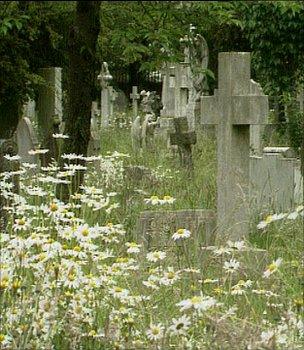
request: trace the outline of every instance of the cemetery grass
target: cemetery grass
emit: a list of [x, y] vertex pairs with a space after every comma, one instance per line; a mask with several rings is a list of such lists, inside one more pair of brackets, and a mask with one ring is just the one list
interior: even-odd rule
[[[1, 236], [0, 300], [1, 304], [0, 349], [228, 349], [300, 349], [303, 344], [303, 270], [301, 265], [303, 242], [303, 209], [299, 207], [287, 214], [266, 212], [254, 218], [249, 242], [231, 242], [204, 255], [200, 249], [193, 249], [196, 243], [194, 234], [181, 231], [176, 235], [179, 239], [173, 240], [174, 231], [170, 233], [171, 245], [147, 252], [135, 230], [140, 211], [149, 210], [169, 210], [202, 208], [215, 209], [216, 197], [216, 163], [214, 142], [200, 138], [193, 153], [195, 168], [193, 176], [180, 168], [178, 157], [171, 157], [163, 144], [157, 144], [154, 151], [150, 149], [140, 154], [132, 150], [130, 132], [126, 127], [102, 132], [101, 139], [101, 157], [87, 157], [86, 181], [81, 193], [71, 197], [69, 203], [63, 203], [55, 198], [54, 193], [57, 182], [67, 180], [76, 172], [72, 156], [66, 158], [67, 165], [65, 174], [52, 166], [33, 176], [29, 165], [24, 165], [20, 174], [21, 196], [12, 194], [9, 182], [12, 174], [8, 173], [1, 180], [1, 188], [7, 199], [7, 225]], [[259, 269], [255, 266], [247, 266], [237, 258], [246, 245], [268, 250], [268, 261]], [[125, 176], [124, 168], [139, 165], [147, 168], [144, 176]], [[165, 234], [160, 227], [160, 235]]]

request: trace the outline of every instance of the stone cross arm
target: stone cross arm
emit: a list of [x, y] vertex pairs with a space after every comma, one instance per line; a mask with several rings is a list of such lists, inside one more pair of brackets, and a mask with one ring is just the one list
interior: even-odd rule
[[254, 125], [267, 124], [268, 111], [268, 96], [264, 95], [242, 95], [232, 96], [229, 98], [222, 98], [216, 92], [214, 96], [202, 96], [200, 104], [202, 123], [208, 125], [216, 125], [220, 123], [220, 118], [225, 118], [225, 113], [230, 107], [232, 116], [231, 120], [233, 125]]
[[134, 101], [139, 99], [140, 97], [140, 95], [138, 93], [137, 86], [133, 86], [132, 89], [132, 93], [130, 94], [130, 98]]

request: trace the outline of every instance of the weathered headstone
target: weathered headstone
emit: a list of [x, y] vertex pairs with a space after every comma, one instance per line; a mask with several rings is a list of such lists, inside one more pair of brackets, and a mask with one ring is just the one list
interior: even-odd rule
[[132, 94], [131, 92], [130, 97], [132, 99], [132, 103], [133, 117], [133, 121], [138, 115], [138, 101], [140, 97], [140, 94], [139, 96], [137, 86], [133, 86], [132, 89]]
[[250, 219], [249, 193], [250, 129], [251, 125], [265, 123], [268, 113], [268, 97], [260, 93], [252, 92], [250, 76], [250, 53], [244, 52], [225, 52], [219, 54], [219, 89], [215, 91], [214, 96], [201, 96], [201, 116], [206, 124], [217, 124], [217, 148], [218, 164], [217, 187], [217, 222], [219, 239], [241, 239], [248, 236]]
[[178, 118], [173, 119], [175, 129], [175, 133], [170, 133], [170, 141], [171, 145], [177, 145], [179, 151], [181, 166], [186, 168], [188, 171], [192, 172], [193, 170], [192, 149], [192, 145], [196, 144], [196, 135], [194, 131], [190, 132], [188, 126], [188, 122], [186, 117], [182, 117]]
[[43, 158], [44, 165], [48, 164], [52, 158], [57, 158], [58, 152], [56, 141], [51, 135], [60, 131], [60, 124], [62, 121], [62, 86], [61, 82], [62, 68], [56, 67], [52, 67], [50, 68], [46, 68], [40, 69], [40, 74], [45, 80], [46, 84], [40, 88], [37, 104], [38, 114], [38, 124], [39, 132], [42, 138], [42, 147], [50, 150]]
[[34, 130], [31, 122], [29, 118], [24, 117], [20, 119], [16, 132], [16, 137], [18, 149], [18, 154], [21, 158], [20, 162], [33, 163], [39, 165], [39, 155], [32, 155], [27, 152], [37, 149], [38, 145], [38, 141]]
[[162, 118], [169, 117], [173, 117], [175, 114], [175, 67], [171, 65], [167, 62], [162, 70], [163, 81], [162, 86], [162, 93], [161, 100], [163, 105], [163, 109], [161, 111], [161, 116]]
[[300, 160], [292, 157], [292, 152], [290, 148], [285, 147], [281, 149], [266, 147], [262, 156], [252, 156], [250, 159], [250, 195], [251, 205], [253, 213], [270, 212], [282, 212], [292, 210], [295, 206], [303, 203], [303, 178], [300, 169]]
[[115, 89], [111, 86], [109, 86], [109, 95], [110, 99], [109, 103], [110, 101], [109, 112], [109, 118], [113, 117], [114, 113], [114, 108], [115, 102], [117, 98], [118, 95]]
[[110, 103], [111, 97], [111, 92], [109, 88], [110, 85], [109, 85], [113, 78], [109, 71], [107, 62], [103, 62], [102, 66], [101, 71], [97, 78], [100, 84], [101, 90], [101, 124], [104, 128], [109, 126], [109, 120], [111, 113], [111, 101]]

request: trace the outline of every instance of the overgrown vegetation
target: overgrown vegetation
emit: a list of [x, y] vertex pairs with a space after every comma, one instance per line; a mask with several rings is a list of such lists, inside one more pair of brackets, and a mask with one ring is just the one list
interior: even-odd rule
[[[237, 349], [249, 347], [253, 349], [300, 349], [304, 337], [301, 260], [303, 241], [303, 206], [299, 206], [291, 213], [268, 215], [250, 235], [250, 241], [228, 242], [226, 246], [206, 251], [197, 245], [198, 232], [189, 232], [185, 226], [174, 232], [166, 232], [161, 225], [154, 244], [148, 251], [142, 239], [144, 233], [137, 234], [134, 230], [140, 211], [150, 209], [162, 211], [181, 208], [215, 208], [215, 150], [213, 142], [200, 140], [194, 152], [195, 173], [192, 180], [180, 169], [177, 157], [169, 157], [165, 146], [159, 143], [155, 149], [145, 151], [142, 156], [132, 151], [128, 128], [124, 128], [103, 132], [102, 156], [85, 157], [74, 155], [63, 155], [66, 164], [64, 172], [52, 165], [35, 173], [34, 165], [24, 164], [19, 172], [22, 192], [18, 195], [11, 192], [10, 180], [15, 172], [7, 172], [2, 175], [1, 190], [7, 201], [6, 209], [8, 221], [6, 232], [1, 234], [1, 273], [0, 282], [1, 316], [0, 341], [3, 349], [93, 349]], [[54, 191], [59, 182], [69, 183], [74, 175], [85, 168], [73, 165], [78, 158], [86, 162], [86, 182], [81, 192], [71, 195], [69, 202], [65, 204], [56, 199]], [[125, 170], [129, 165], [149, 167], [148, 179], [128, 177]], [[243, 252], [252, 247], [268, 249], [268, 256], [265, 260], [259, 254], [257, 262]], [[159, 246], [163, 235], [167, 235], [170, 243], [166, 246]]]

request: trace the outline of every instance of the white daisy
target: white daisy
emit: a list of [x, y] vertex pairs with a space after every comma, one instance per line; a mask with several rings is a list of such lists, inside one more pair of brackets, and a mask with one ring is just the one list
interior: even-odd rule
[[162, 339], [164, 332], [164, 327], [163, 327], [160, 322], [159, 324], [153, 325], [155, 324], [151, 324], [149, 329], [148, 329], [146, 333], [149, 340], [156, 341]]
[[181, 228], [179, 229], [173, 234], [172, 239], [174, 240], [178, 240], [184, 238], [189, 238], [191, 236], [191, 232], [188, 230], [184, 228]]
[[169, 328], [169, 331], [174, 335], [186, 335], [187, 330], [188, 330], [190, 325], [191, 325], [190, 317], [184, 315], [177, 319], [173, 318], [172, 320], [172, 324]]
[[264, 272], [263, 275], [263, 277], [267, 278], [271, 275], [276, 271], [277, 271], [280, 266], [281, 265], [283, 260], [281, 259], [283, 258], [278, 258], [278, 259], [272, 262], [267, 268]]
[[199, 296], [195, 296], [189, 299], [188, 299], [183, 300], [175, 305], [180, 307], [180, 311], [182, 311], [193, 308], [194, 309], [200, 311], [205, 311], [214, 306], [218, 303], [217, 302], [213, 297], [205, 296], [201, 295]]
[[134, 242], [128, 242], [124, 244], [128, 247], [127, 252], [127, 253], [131, 254], [133, 253], [135, 254], [140, 252], [140, 249], [138, 249], [142, 246]]
[[234, 259], [230, 259], [230, 261], [225, 261], [224, 264], [223, 268], [229, 273], [232, 273], [238, 270], [240, 266], [240, 263]]
[[156, 251], [148, 253], [146, 257], [148, 261], [153, 262], [157, 262], [157, 261], [165, 259], [166, 255], [166, 253], [162, 251]]

